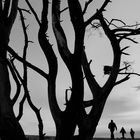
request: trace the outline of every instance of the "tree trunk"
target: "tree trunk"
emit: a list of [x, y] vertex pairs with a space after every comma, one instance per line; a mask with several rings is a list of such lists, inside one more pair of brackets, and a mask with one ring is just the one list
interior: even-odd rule
[[2, 48], [0, 51], [4, 53], [2, 54], [1, 52], [0, 59], [0, 136], [2, 140], [11, 140], [9, 139], [18, 140], [25, 140], [25, 137], [23, 132], [18, 122], [15, 117], [13, 110], [11, 101], [10, 96], [10, 92], [11, 90], [9, 76], [8, 70], [5, 57], [4, 59], [3, 57], [5, 52], [6, 51], [2, 51]]
[[[73, 71], [71, 74], [72, 78], [72, 91], [71, 96], [69, 101], [67, 102], [65, 111], [61, 111], [61, 114], [59, 111], [58, 107], [54, 105], [58, 104], [56, 103], [55, 92], [55, 82], [54, 80], [53, 82], [51, 78], [51, 83], [50, 84], [48, 79], [48, 84], [49, 102], [51, 110], [51, 112], [53, 116], [56, 126], [56, 140], [72, 140], [76, 128], [77, 122], [77, 120], [79, 116], [80, 108], [82, 107], [83, 99], [83, 75], [82, 70], [80, 64], [78, 64], [74, 67], [72, 64], [73, 68], [72, 67]], [[60, 113], [57, 113], [58, 112]]]
[[25, 136], [23, 131], [21, 127], [14, 114], [13, 109], [12, 103], [10, 97], [11, 87], [10, 82], [8, 69], [6, 59], [6, 50], [3, 48], [6, 47], [8, 45], [9, 41], [9, 36], [10, 32], [8, 29], [8, 27], [6, 27], [1, 24], [0, 29], [0, 138], [3, 140], [11, 140], [9, 139], [16, 140], [25, 140]]
[[74, 117], [72, 116], [67, 117], [69, 116], [65, 116], [64, 118], [63, 116], [63, 120], [61, 117], [62, 123], [59, 125], [60, 126], [56, 128], [57, 133], [56, 136], [56, 140], [71, 140], [73, 135], [75, 131], [75, 126], [76, 128], [75, 124], [76, 123], [72, 121], [71, 117]]
[[[81, 124], [79, 124], [79, 133], [78, 140], [92, 140], [94, 135], [96, 131], [96, 127], [98, 126], [98, 123], [102, 114], [106, 100], [107, 99], [99, 100], [101, 99], [96, 99], [96, 100], [93, 105], [95, 107], [92, 107], [90, 114], [87, 115], [83, 120]], [[82, 118], [82, 115], [81, 116]]]
[[[50, 84], [49, 82], [48, 87], [50, 95], [49, 93], [49, 99], [51, 110], [51, 112], [53, 116], [55, 122], [56, 128], [56, 140], [71, 140], [73, 135], [75, 131], [76, 125], [76, 114], [77, 116], [76, 112], [74, 104], [73, 104], [69, 102], [68, 103], [66, 108], [68, 108], [65, 111], [61, 112], [60, 113], [55, 106], [54, 102], [51, 102], [54, 100], [51, 93], [54, 93], [55, 85], [56, 84]], [[59, 114], [57, 117], [56, 113], [57, 115], [56, 111], [57, 112], [59, 112], [58, 115]]]
[[[79, 130], [79, 133], [78, 140], [92, 140], [94, 135], [96, 131], [96, 128], [98, 124], [98, 121], [96, 120], [94, 120], [94, 125], [90, 125], [88, 128], [88, 125], [85, 125], [82, 130]], [[92, 123], [91, 121], [90, 123]]]

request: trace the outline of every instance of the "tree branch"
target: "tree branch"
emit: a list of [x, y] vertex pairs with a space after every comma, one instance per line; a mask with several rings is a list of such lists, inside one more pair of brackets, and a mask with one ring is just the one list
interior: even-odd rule
[[[22, 100], [23, 101], [26, 99], [24, 98], [27, 97], [27, 100], [31, 108], [34, 112], [35, 113], [38, 120], [38, 124], [39, 123], [38, 125], [39, 129], [39, 136], [40, 140], [42, 140], [44, 138], [43, 129], [43, 124], [42, 119], [40, 113], [40, 109], [37, 109], [37, 108], [33, 103], [30, 96], [28, 89], [27, 80], [27, 65], [26, 67], [25, 63], [23, 63], [23, 80], [21, 81], [23, 85], [24, 91], [24, 96]], [[21, 17], [21, 21], [24, 35], [25, 41], [25, 43], [23, 51], [23, 59], [26, 60], [27, 52], [28, 44], [29, 40], [28, 42], [28, 36], [26, 30], [26, 26], [24, 21], [24, 17], [21, 9], [20, 8], [18, 9]]]
[[83, 101], [83, 103], [85, 108], [92, 106], [93, 106], [94, 102], [94, 99], [86, 101]]
[[[132, 25], [130, 26], [126, 25], [121, 27], [117, 27], [111, 31], [115, 33], [114, 34], [119, 38], [119, 42], [120, 41], [124, 39], [130, 40], [131, 41], [135, 43], [138, 43], [133, 39], [129, 38], [129, 36], [136, 35], [140, 34], [140, 28], [137, 28], [138, 25], [136, 24], [137, 25]], [[133, 27], [137, 27], [135, 29], [131, 28]]]
[[105, 95], [100, 95], [106, 98], [107, 97], [114, 86], [116, 80], [119, 72], [120, 63], [121, 59], [121, 53], [119, 41], [117, 39], [114, 33], [110, 29], [105, 20], [102, 14], [103, 13], [101, 13], [98, 18], [99, 18], [101, 25], [106, 35], [110, 41], [112, 48], [114, 57], [113, 62], [112, 68], [108, 79], [104, 85], [103, 88], [102, 88]]
[[78, 0], [68, 0], [69, 11], [72, 24], [73, 24], [73, 28], [74, 28], [76, 34], [80, 32], [80, 30], [83, 31], [81, 30], [83, 27], [86, 28], [82, 25], [84, 25], [84, 21], [82, 9], [80, 4]]
[[119, 73], [121, 72], [117, 73], [121, 75], [127, 75], [125, 74], [129, 75], [133, 75], [140, 76], [140, 74], [138, 73], [133, 72], [129, 72], [121, 73], [123, 72]]
[[[18, 113], [17, 117], [16, 117], [18, 121], [20, 120], [23, 114], [23, 106], [24, 106], [24, 103], [26, 99], [26, 96], [25, 93], [24, 94], [21, 101], [20, 101], [20, 103], [19, 103], [19, 113]], [[22, 86], [24, 82], [23, 81], [22, 77], [20, 75], [16, 67], [15, 67], [15, 65], [14, 65], [14, 59], [12, 58], [9, 60], [10, 62], [9, 62], [11, 66], [11, 70], [14, 71], [15, 74], [16, 74], [17, 77], [19, 79], [22, 84]], [[13, 101], [15, 100], [16, 101], [18, 96], [19, 96], [18, 94], [14, 96]], [[15, 99], [16, 99], [16, 100]]]
[[25, 0], [25, 1], [29, 7], [33, 14], [36, 20], [40, 27], [40, 23], [41, 24], [37, 14], [28, 0]]
[[60, 11], [60, 13], [61, 13], [67, 10], [68, 9], [70, 8], [67, 7]]
[[86, 56], [85, 51], [83, 51], [82, 60], [82, 64], [85, 75], [86, 78], [91, 91], [94, 98], [96, 98], [99, 94], [101, 92], [101, 88], [97, 82], [96, 81], [94, 77], [94, 76], [91, 71], [90, 66], [91, 61], [90, 60], [89, 64]]
[[[27, 53], [28, 43], [28, 36], [26, 30], [26, 26], [24, 21], [24, 17], [21, 9], [19, 7], [18, 9], [20, 14], [21, 22], [23, 30], [24, 37], [25, 41], [23, 42], [25, 42], [23, 52], [23, 59], [26, 60]], [[24, 72], [23, 77], [25, 83], [27, 80], [27, 67], [24, 63], [23, 66], [24, 71], [23, 69]], [[26, 82], [26, 84], [27, 84], [27, 83]]]
[[105, 9], [105, 8], [110, 1], [111, 3], [111, 0], [105, 0], [105, 1], [99, 10], [97, 10], [97, 12], [91, 17], [86, 21], [85, 22], [85, 27], [90, 24], [93, 20], [97, 19], [97, 18], [101, 12], [102, 13]]
[[3, 14], [6, 19], [8, 16], [9, 11], [10, 3], [11, 0], [6, 0], [4, 1], [4, 5]]
[[65, 34], [61, 26], [60, 21], [60, 7], [59, 3], [56, 2], [58, 1], [53, 1], [52, 6], [52, 23], [53, 29], [57, 42], [59, 51], [62, 58], [67, 65], [69, 62], [69, 58], [71, 57], [71, 53], [68, 48], [67, 41]]
[[16, 118], [17, 118], [18, 122], [20, 120], [23, 115], [23, 111], [24, 103], [26, 99], [26, 96], [24, 92], [24, 97], [23, 95], [22, 99], [19, 104], [19, 112]]
[[[44, 53], [45, 56], [48, 63], [49, 69], [48, 86], [48, 95], [49, 103], [52, 115], [55, 121], [59, 119], [57, 118], [60, 117], [61, 113], [62, 113], [60, 108], [59, 107], [56, 97], [56, 79], [58, 68], [58, 64], [57, 59], [51, 44], [49, 42], [46, 36], [46, 33], [48, 29], [48, 22], [47, 18], [48, 12], [47, 8], [48, 10], [49, 1], [47, 0], [43, 0], [43, 7], [41, 15], [41, 24], [39, 29], [38, 36], [39, 43], [41, 48]], [[52, 3], [53, 5], [53, 0]]]
[[114, 83], [116, 84], [114, 86], [118, 85], [130, 79], [129, 75], [130, 77], [130, 75], [129, 73], [126, 77]]
[[93, 2], [93, 0], [89, 0], [85, 2], [85, 6], [83, 10], [83, 14], [85, 14], [87, 9], [91, 2]]
[[23, 63], [35, 71], [41, 75], [45, 78], [48, 79], [48, 74], [43, 71], [37, 67], [33, 65], [27, 61], [25, 60], [16, 53], [11, 47], [7, 46], [5, 46], [7, 47], [3, 49], [7, 49], [7, 50], [12, 56], [13, 54], [13, 58], [14, 57], [19, 61]]
[[[19, 112], [16, 118], [17, 118], [18, 122], [20, 120], [23, 114], [23, 109], [24, 103], [26, 99], [26, 95], [24, 92], [24, 94], [21, 101], [20, 100], [19, 107]], [[10, 60], [10, 62], [12, 66], [13, 71], [15, 72], [18, 78], [22, 84], [22, 86], [24, 82], [18, 71], [15, 66], [13, 60]]]
[[17, 75], [14, 69], [11, 64], [11, 61], [13, 60], [7, 60], [7, 64], [10, 70], [14, 80], [15, 80], [16, 86], [17, 84], [17, 89], [15, 94], [12, 100], [12, 105], [14, 106], [20, 94], [21, 89], [21, 85]]
[[12, 26], [15, 20], [17, 13], [18, 4], [19, 0], [12, 0], [11, 9], [10, 15], [9, 16], [10, 26]]
[[125, 70], [126, 70], [132, 65], [128, 65], [123, 68], [119, 69], [119, 72]]
[[75, 35], [74, 53], [75, 56], [81, 60], [81, 55], [83, 51], [84, 38], [85, 32], [84, 19], [81, 6], [79, 0], [68, 0], [69, 11], [71, 22], [73, 26]]
[[132, 34], [126, 34], [128, 35], [124, 35], [123, 37], [120, 37], [119, 41], [120, 41], [124, 39], [128, 40], [134, 43], [139, 43], [133, 39], [132, 39], [126, 36], [130, 36]]

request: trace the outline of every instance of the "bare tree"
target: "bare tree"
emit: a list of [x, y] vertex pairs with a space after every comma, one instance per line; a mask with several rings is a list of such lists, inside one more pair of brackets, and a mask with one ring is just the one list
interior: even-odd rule
[[[67, 97], [68, 89], [66, 91], [66, 107], [63, 112], [58, 105], [56, 94], [56, 79], [58, 68], [58, 64], [56, 56], [54, 52], [53, 47], [49, 42], [47, 34], [48, 26], [48, 19], [47, 21], [49, 1], [45, 0], [42, 0], [43, 7], [42, 8], [41, 19], [40, 21], [37, 14], [28, 0], [25, 0], [33, 14], [39, 26], [38, 37], [39, 43], [48, 63], [49, 68], [49, 72], [46, 73], [40, 69], [28, 62], [24, 59], [18, 55], [7, 45], [7, 50], [17, 59], [25, 64], [25, 68], [27, 66], [33, 69], [42, 75], [48, 82], [48, 93], [49, 101], [51, 112], [55, 122], [56, 128], [56, 140], [71, 140], [75, 131], [77, 125], [79, 129], [79, 133], [78, 140], [90, 140], [94, 135], [97, 126], [103, 111], [107, 98], [114, 86], [126, 81], [129, 79], [131, 74], [140, 75], [134, 72], [132, 73], [128, 72], [127, 70], [130, 65], [120, 68], [121, 59], [121, 55], [129, 55], [123, 51], [129, 47], [121, 48], [120, 43], [122, 39], [127, 39], [136, 43], [133, 39], [129, 38], [129, 36], [139, 34], [139, 29], [126, 28], [127, 26], [119, 28], [113, 24], [113, 19], [110, 23], [104, 18], [103, 13], [106, 7], [110, 0], [105, 0], [100, 9], [97, 10], [90, 18], [85, 21], [84, 16], [87, 10], [89, 5], [94, 1], [90, 0], [86, 2], [83, 10], [81, 4], [78, 0], [68, 0], [68, 9], [67, 7], [60, 11], [61, 0], [52, 0], [52, 25], [54, 33], [57, 43], [58, 50], [61, 57], [68, 69], [71, 77], [71, 82], [72, 84], [70, 89], [71, 93], [70, 98]], [[109, 77], [105, 84], [101, 87], [96, 80], [90, 68], [91, 60], [89, 63], [87, 59], [87, 55], [85, 52], [86, 46], [84, 46], [84, 41], [85, 33], [87, 26], [92, 25], [93, 20], [98, 20], [100, 23], [93, 27], [101, 27], [109, 40], [112, 48], [113, 54], [113, 62], [112, 66], [105, 66], [104, 69], [106, 75], [107, 73]], [[69, 10], [69, 14], [70, 18], [74, 31], [75, 38], [74, 47], [74, 52], [72, 53], [69, 49], [66, 36], [61, 25], [61, 13], [65, 12], [65, 10]], [[85, 78], [92, 92], [93, 99], [88, 101], [84, 101], [84, 86]], [[117, 81], [118, 74], [123, 74], [125, 77]], [[91, 111], [87, 114], [85, 108], [91, 106]], [[113, 29], [109, 26], [112, 25], [117, 28]], [[25, 85], [26, 92], [28, 92], [27, 85]], [[119, 21], [123, 23], [122, 21], [118, 20]]]
[[[43, 128], [43, 124], [42, 119], [40, 114], [40, 110], [42, 109], [38, 109], [33, 103], [30, 96], [28, 89], [28, 80], [27, 67], [23, 62], [23, 79], [22, 77], [17, 69], [14, 64], [14, 62], [15, 58], [11, 56], [10, 57], [9, 61], [10, 61], [9, 67], [13, 76], [14, 79], [17, 85], [17, 91], [14, 97], [13, 98], [13, 104], [15, 103], [18, 98], [19, 94], [20, 94], [20, 90], [19, 90], [22, 83], [24, 90], [24, 94], [20, 103], [19, 104], [19, 113], [17, 117], [18, 122], [19, 121], [23, 115], [23, 108], [25, 100], [27, 99], [28, 103], [31, 108], [35, 113], [38, 120], [39, 135], [39, 139], [42, 140], [44, 139]], [[23, 11], [29, 13], [30, 15], [30, 12], [25, 9], [22, 9], [18, 8], [18, 9], [20, 16], [22, 26], [25, 40], [25, 44], [23, 50], [23, 60], [27, 61], [26, 60], [27, 55], [27, 51], [29, 44], [30, 43], [34, 43], [31, 41], [29, 41], [27, 31], [28, 24], [27, 27], [24, 20], [25, 20], [23, 13]]]
[[17, 11], [18, 0], [5, 0], [4, 2], [1, 0], [0, 3], [0, 136], [2, 140], [7, 140], [12, 139], [19, 140], [17, 139], [25, 140], [24, 132], [23, 131], [14, 114], [13, 109], [12, 100], [11, 102], [10, 95], [11, 89], [10, 85], [9, 74], [7, 66], [7, 62], [6, 58], [7, 52], [5, 48], [8, 46], [10, 33], [14, 22], [16, 17]]
[[[71, 76], [72, 82], [72, 88], [70, 100], [67, 103], [66, 109], [63, 113], [70, 115], [67, 109], [70, 109], [70, 113], [72, 113], [73, 122], [74, 123], [78, 124], [79, 130], [79, 140], [91, 140], [94, 135], [97, 126], [103, 111], [107, 98], [114, 86], [115, 86], [129, 79], [131, 74], [140, 75], [136, 73], [130, 73], [126, 72], [128, 67], [128, 65], [125, 67], [120, 69], [121, 59], [121, 54], [129, 55], [123, 51], [128, 47], [121, 49], [120, 42], [124, 39], [128, 39], [136, 43], [133, 39], [129, 38], [129, 36], [139, 34], [139, 28], [135, 30], [135, 29], [126, 28], [126, 26], [120, 28], [116, 28], [113, 30], [110, 29], [110, 24], [112, 24], [112, 20], [110, 23], [105, 23], [107, 22], [102, 13], [105, 11], [105, 8], [110, 1], [111, 0], [105, 0], [101, 7], [95, 14], [85, 21], [84, 20], [84, 14], [86, 13], [88, 6], [93, 2], [92, 0], [86, 1], [83, 11], [80, 4], [78, 0], [68, 0], [68, 6], [69, 12], [75, 35], [74, 52], [75, 53], [71, 54], [68, 48], [67, 41], [66, 37], [60, 22], [61, 22], [60, 15], [64, 10], [60, 11], [60, 7], [61, 1], [59, 0], [53, 0], [52, 5], [52, 23], [54, 32], [57, 42], [59, 52], [69, 71]], [[95, 77], [90, 69], [90, 65], [91, 61], [88, 63], [87, 57], [85, 52], [86, 46], [84, 46], [84, 37], [86, 28], [89, 24], [94, 25], [91, 23], [95, 20], [99, 20], [98, 27], [102, 27], [105, 34], [109, 40], [111, 44], [113, 53], [113, 63], [111, 67], [107, 66], [106, 65], [105, 69], [106, 74], [110, 76], [102, 88], [95, 79]], [[93, 99], [89, 101], [83, 101], [83, 76], [82, 67], [87, 81], [92, 93]], [[117, 78], [119, 74], [123, 74], [126, 76], [117, 82]], [[88, 115], [85, 110], [88, 105], [92, 107]], [[63, 123], [61, 116], [56, 119]], [[70, 121], [68, 116], [64, 116], [66, 121]], [[69, 128], [72, 123], [70, 125], [65, 122], [65, 126], [66, 124]], [[61, 129], [63, 126], [61, 123]], [[121, 22], [121, 20], [117, 20]], [[121, 71], [125, 70], [125, 72]], [[78, 79], [80, 80], [78, 83]], [[75, 121], [74, 119], [73, 117], [75, 117]], [[74, 101], [73, 99], [74, 96]]]
[[[74, 1], [72, 0], [68, 0], [68, 4], [71, 21], [74, 29], [75, 35], [75, 41], [74, 52], [73, 54], [69, 51], [66, 38], [62, 26], [61, 28], [60, 19], [60, 12], [61, 14], [60, 7], [60, 1], [58, 0], [59, 1], [54, 0], [52, 4], [52, 22], [53, 28], [57, 42], [58, 46], [59, 52], [69, 71], [71, 76], [72, 82], [72, 90], [70, 99], [67, 104], [66, 109], [64, 113], [69, 115], [68, 116], [64, 115], [66, 122], [63, 123], [67, 126], [63, 127], [62, 125], [61, 129], [67, 127], [69, 128], [72, 124], [76, 127], [77, 123], [79, 127], [79, 139], [86, 139], [87, 136], [90, 131], [94, 131], [91, 128], [87, 131], [82, 131], [82, 125], [84, 124], [88, 127], [89, 123], [84, 121], [82, 117], [84, 117], [85, 119], [86, 114], [83, 102], [84, 88], [83, 74], [82, 67], [82, 61], [84, 49], [84, 39], [86, 26], [91, 22], [94, 18], [92, 20], [90, 18], [86, 23], [84, 20], [83, 13], [85, 13], [87, 6], [87, 4], [83, 12], [80, 4], [78, 0]], [[69, 116], [72, 116], [73, 120], [73, 123], [71, 122]], [[102, 7], [106, 7], [104, 5], [105, 5], [110, 1], [106, 1]], [[62, 117], [59, 117], [58, 120], [62, 120]], [[94, 121], [95, 117], [93, 118], [92, 116], [92, 120]], [[99, 109], [96, 108], [97, 113]], [[71, 123], [69, 125], [68, 121], [69, 122]], [[68, 137], [68, 136], [69, 135], [65, 136]], [[91, 21], [89, 22], [90, 19]]]
[[[92, 106], [91, 111], [87, 114], [83, 111], [81, 115], [81, 119], [78, 119], [82, 121], [80, 122], [79, 123], [79, 134], [80, 140], [82, 139], [86, 140], [91, 139], [94, 135], [97, 126], [101, 116], [107, 99], [112, 90], [115, 86], [120, 84], [123, 82], [127, 81], [130, 77], [130, 75], [135, 75], [140, 76], [138, 73], [130, 72], [128, 72], [128, 68], [131, 66], [128, 62], [123, 68], [120, 68], [121, 60], [121, 56], [124, 55], [129, 55], [129, 54], [124, 52], [124, 50], [128, 48], [128, 46], [123, 48], [122, 49], [120, 43], [123, 39], [127, 39], [135, 43], [137, 42], [132, 39], [128, 36], [139, 34], [140, 28], [134, 29], [127, 28], [128, 26], [126, 25], [122, 27], [119, 27], [115, 26], [115, 29], [111, 29], [110, 26], [112, 20], [109, 24], [107, 21], [103, 16], [104, 9], [101, 13], [99, 10], [96, 14], [98, 16], [94, 19], [98, 19], [100, 23], [100, 26], [103, 30], [105, 34], [108, 38], [112, 47], [113, 55], [113, 62], [112, 66], [104, 66], [104, 73], [109, 75], [109, 77], [103, 87], [100, 86], [95, 79], [95, 77], [92, 73], [90, 69], [90, 66], [91, 60], [88, 64], [87, 58], [85, 53], [84, 52], [83, 58], [83, 62], [82, 64], [86, 79], [91, 90], [93, 98], [92, 100], [85, 102], [84, 101], [85, 107], [90, 106]], [[125, 75], [123, 79], [117, 80], [117, 76], [121, 74]], [[121, 22], [123, 21], [119, 20], [117, 20]]]
[[[79, 119], [79, 115], [82, 110], [84, 93], [83, 70], [82, 72], [82, 69], [81, 64], [83, 49], [85, 28], [84, 26], [84, 22], [82, 10], [80, 5], [78, 1], [68, 1], [69, 8], [71, 20], [75, 31], [75, 44], [74, 53], [71, 53], [69, 49], [68, 50], [67, 40], [64, 32], [62, 26], [61, 28], [60, 19], [60, 12], [61, 14], [60, 7], [60, 1], [58, 0], [53, 0], [52, 3], [52, 24], [58, 47], [59, 52], [70, 73], [72, 85], [71, 88], [71, 96], [69, 100], [70, 101], [66, 100], [67, 102], [66, 107], [64, 111], [62, 111], [57, 116], [53, 116], [56, 123], [57, 132], [56, 140], [64, 139], [68, 139], [68, 140], [72, 139], [73, 134], [74, 134], [78, 119]], [[51, 112], [57, 113], [57, 110], [61, 110], [58, 107], [56, 111], [56, 109], [52, 109]], [[77, 11], [75, 12], [74, 10], [76, 7]], [[73, 6], [72, 2], [73, 3], [75, 4]]]

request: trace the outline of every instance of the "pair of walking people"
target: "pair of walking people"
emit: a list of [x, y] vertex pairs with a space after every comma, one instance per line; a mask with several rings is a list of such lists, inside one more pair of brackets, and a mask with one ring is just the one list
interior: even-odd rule
[[[112, 119], [108, 126], [109, 130], [110, 128], [111, 135], [111, 139], [114, 139], [114, 131], [116, 130], [117, 132], [117, 126], [116, 125], [113, 121]], [[122, 133], [122, 137], [124, 140], [126, 132], [123, 126], [120, 131], [121, 135]], [[131, 127], [130, 132], [131, 138], [134, 139], [134, 135], [135, 133], [133, 129]]]
[[[124, 140], [126, 132], [123, 126], [120, 131], [121, 135], [122, 133], [122, 137]], [[134, 135], [135, 133], [133, 129], [131, 127], [130, 132], [131, 138], [134, 139]]]

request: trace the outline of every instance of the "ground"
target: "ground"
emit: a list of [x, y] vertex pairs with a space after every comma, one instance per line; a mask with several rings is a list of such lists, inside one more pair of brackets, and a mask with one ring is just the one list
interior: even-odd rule
[[[39, 140], [38, 137], [39, 136], [33, 136], [31, 135], [26, 137], [30, 138], [28, 139], [31, 140]], [[50, 136], [46, 136], [44, 140], [55, 140], [54, 137]], [[109, 138], [93, 138], [93, 140], [112, 140]], [[133, 140], [131, 138], [127, 138], [124, 140]], [[122, 140], [124, 139], [118, 138], [114, 139], [117, 140]], [[135, 140], [140, 140], [140, 138], [136, 138]]]

